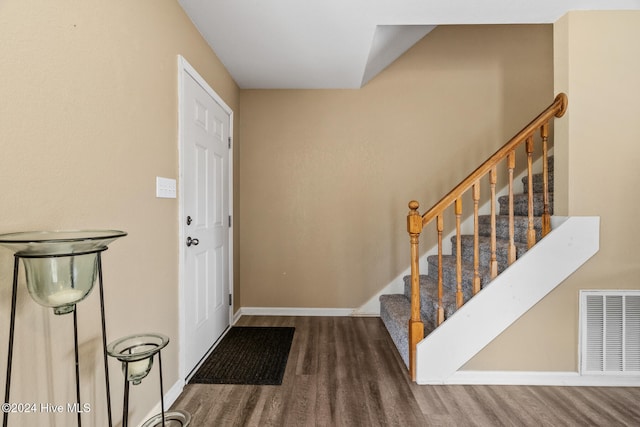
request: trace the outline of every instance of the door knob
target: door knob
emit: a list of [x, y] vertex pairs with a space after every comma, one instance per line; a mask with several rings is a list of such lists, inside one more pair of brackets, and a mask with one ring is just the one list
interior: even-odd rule
[[191, 245], [197, 246], [199, 243], [199, 239], [196, 238], [192, 239], [191, 237], [187, 237], [186, 242], [186, 244], [189, 248]]

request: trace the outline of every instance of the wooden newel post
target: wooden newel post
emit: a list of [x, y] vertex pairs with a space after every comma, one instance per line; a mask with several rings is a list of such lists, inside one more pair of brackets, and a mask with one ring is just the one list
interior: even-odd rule
[[407, 230], [410, 236], [411, 252], [411, 316], [409, 322], [409, 369], [412, 380], [415, 381], [416, 377], [416, 351], [417, 345], [424, 337], [424, 325], [421, 320], [420, 311], [420, 283], [419, 260], [419, 237], [421, 233], [423, 224], [422, 217], [418, 212], [419, 204], [417, 201], [411, 201], [408, 206], [410, 210], [407, 217]]

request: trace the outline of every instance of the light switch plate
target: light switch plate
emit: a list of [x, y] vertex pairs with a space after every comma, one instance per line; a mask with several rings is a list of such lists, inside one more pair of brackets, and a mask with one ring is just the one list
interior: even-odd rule
[[176, 198], [176, 180], [174, 179], [160, 177], [156, 177], [156, 198]]

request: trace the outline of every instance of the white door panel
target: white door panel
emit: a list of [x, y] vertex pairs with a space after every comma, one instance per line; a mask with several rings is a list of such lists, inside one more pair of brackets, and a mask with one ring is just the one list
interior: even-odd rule
[[[183, 185], [182, 207], [184, 220], [182, 227], [184, 240], [183, 282], [185, 337], [185, 369], [187, 373], [194, 368], [229, 325], [229, 223], [229, 157], [230, 115], [189, 73], [184, 72], [182, 77], [181, 166]], [[188, 245], [187, 238], [191, 239]]]

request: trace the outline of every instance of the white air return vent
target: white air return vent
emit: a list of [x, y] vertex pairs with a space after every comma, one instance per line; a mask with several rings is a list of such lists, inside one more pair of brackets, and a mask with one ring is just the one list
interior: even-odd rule
[[581, 373], [590, 375], [597, 374], [627, 374], [636, 375], [640, 374], [640, 291], [581, 291], [580, 310], [581, 358], [580, 365]]

